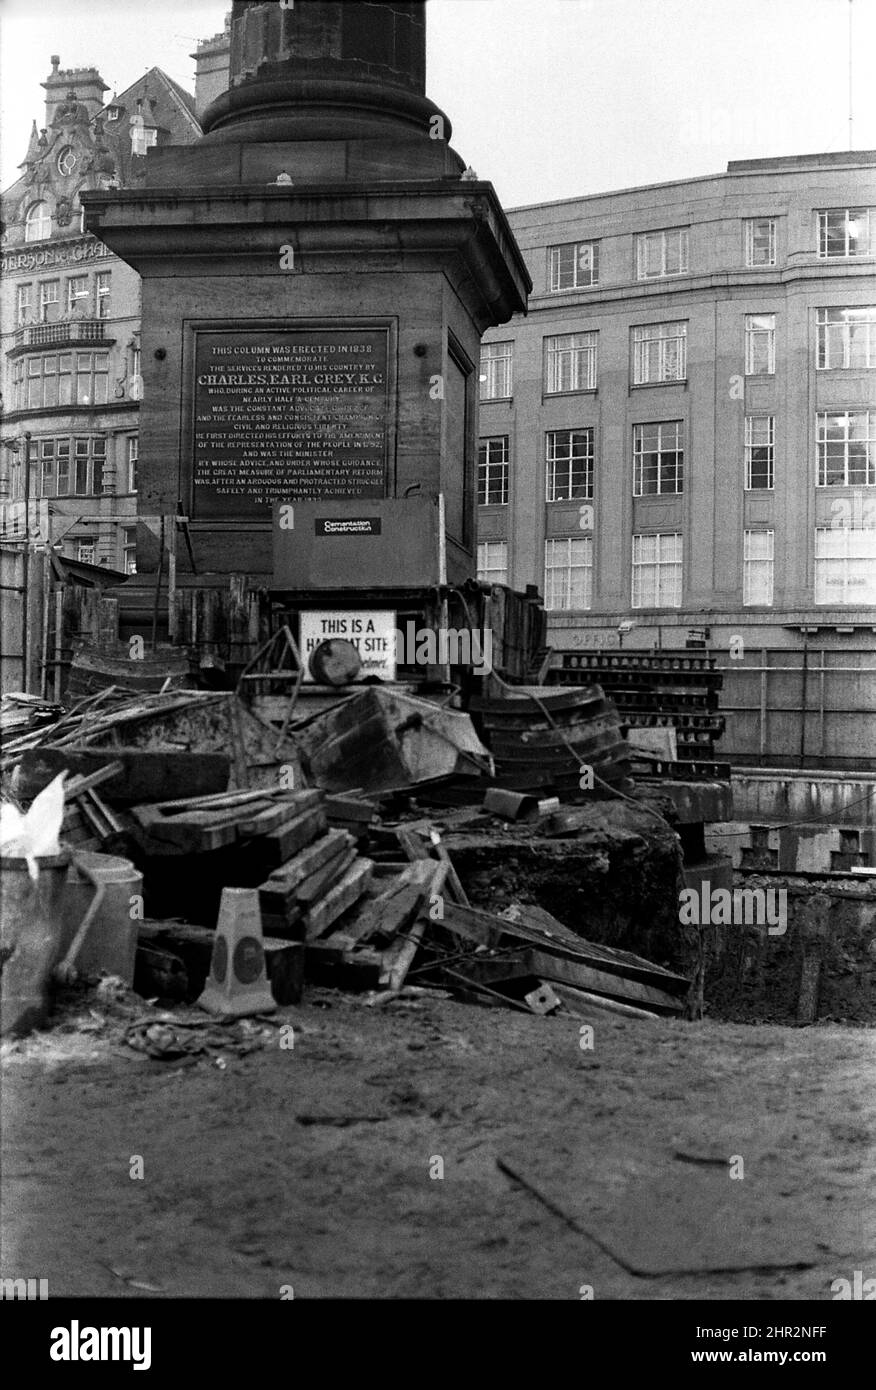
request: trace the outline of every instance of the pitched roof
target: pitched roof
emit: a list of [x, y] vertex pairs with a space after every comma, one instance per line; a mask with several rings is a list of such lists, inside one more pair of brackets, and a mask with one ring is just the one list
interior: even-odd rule
[[155, 79], [165, 90], [173, 103], [180, 111], [198, 136], [202, 133], [200, 124], [195, 115], [195, 101], [193, 96], [158, 67], [152, 67], [107, 105], [127, 105], [126, 98], [130, 98], [133, 93], [151, 79]]

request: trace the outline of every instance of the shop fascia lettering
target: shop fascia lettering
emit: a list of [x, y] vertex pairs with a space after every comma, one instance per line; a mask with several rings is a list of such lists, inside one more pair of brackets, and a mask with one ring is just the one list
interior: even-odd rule
[[100, 242], [92, 239], [47, 247], [40, 251], [6, 252], [2, 258], [2, 273], [7, 274], [18, 270], [31, 271], [46, 267], [76, 264], [106, 257], [112, 253]]

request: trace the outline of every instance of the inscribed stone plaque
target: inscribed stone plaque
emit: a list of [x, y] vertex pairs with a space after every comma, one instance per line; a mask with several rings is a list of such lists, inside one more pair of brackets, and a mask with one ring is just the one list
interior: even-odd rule
[[193, 515], [197, 518], [269, 518], [273, 502], [386, 496], [388, 404], [388, 329], [367, 327], [272, 330], [201, 330], [196, 332], [193, 449]]

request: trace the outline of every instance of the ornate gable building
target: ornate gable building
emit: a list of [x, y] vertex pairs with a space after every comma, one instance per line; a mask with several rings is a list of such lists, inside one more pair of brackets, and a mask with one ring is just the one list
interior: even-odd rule
[[47, 79], [44, 124], [33, 128], [18, 180], [2, 194], [2, 284], [0, 306], [3, 413], [0, 459], [0, 544], [21, 545], [27, 516], [31, 543], [50, 544], [65, 557], [130, 573], [135, 568], [137, 512], [138, 416], [140, 396], [140, 278], [95, 237], [82, 231], [81, 191], [138, 185], [143, 177], [146, 153], [151, 147], [192, 142], [201, 134], [193, 98], [157, 67], [149, 70], [125, 91], [106, 104], [107, 87], [96, 68], [62, 70], [56, 55]]

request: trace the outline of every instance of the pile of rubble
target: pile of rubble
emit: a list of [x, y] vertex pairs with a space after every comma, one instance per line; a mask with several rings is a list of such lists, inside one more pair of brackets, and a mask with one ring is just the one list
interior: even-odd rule
[[[589, 942], [533, 903], [513, 902], [500, 914], [471, 905], [439, 828], [476, 814], [485, 826], [527, 825], [533, 837], [557, 827], [559, 800], [498, 786], [489, 757], [466, 715], [368, 692], [324, 715], [278, 731], [233, 693], [168, 690], [146, 695], [112, 687], [63, 712], [36, 704], [16, 707], [3, 754], [4, 796], [23, 808], [64, 772], [64, 816], [52, 890], [16, 882], [32, 895], [31, 911], [16, 914], [17, 940], [4, 928], [4, 957], [21, 958], [27, 934], [43, 930], [42, 977], [32, 989], [47, 1007], [50, 979], [113, 975], [147, 999], [180, 1010], [198, 1003], [220, 1017], [260, 1016], [299, 1002], [308, 983], [367, 992], [373, 1002], [399, 998], [404, 990], [435, 989], [532, 1013], [619, 1011], [632, 1017], [682, 1014], [690, 985], [686, 976], [619, 949]], [[566, 740], [610, 760], [617, 742], [616, 720], [597, 699], [600, 727], [588, 737], [570, 723], [561, 740], [552, 736], [549, 710], [540, 736], [528, 752], [525, 720], [545, 713], [528, 691], [518, 696], [508, 736], [521, 766], [547, 742], [555, 751]], [[424, 818], [411, 793], [453, 784], [473, 810]], [[368, 790], [361, 728], [348, 707], [365, 698], [378, 775], [388, 786]], [[149, 1055], [185, 1053], [184, 1038], [164, 1016], [161, 1037], [133, 1029]], [[599, 764], [614, 781], [626, 771], [620, 759]], [[15, 1009], [7, 1009], [5, 975], [3, 1032], [15, 1031]], [[571, 704], [551, 699], [559, 714], [580, 708], [580, 691]], [[27, 1019], [46, 1017], [30, 1000]], [[355, 777], [341, 767], [352, 755]]]

